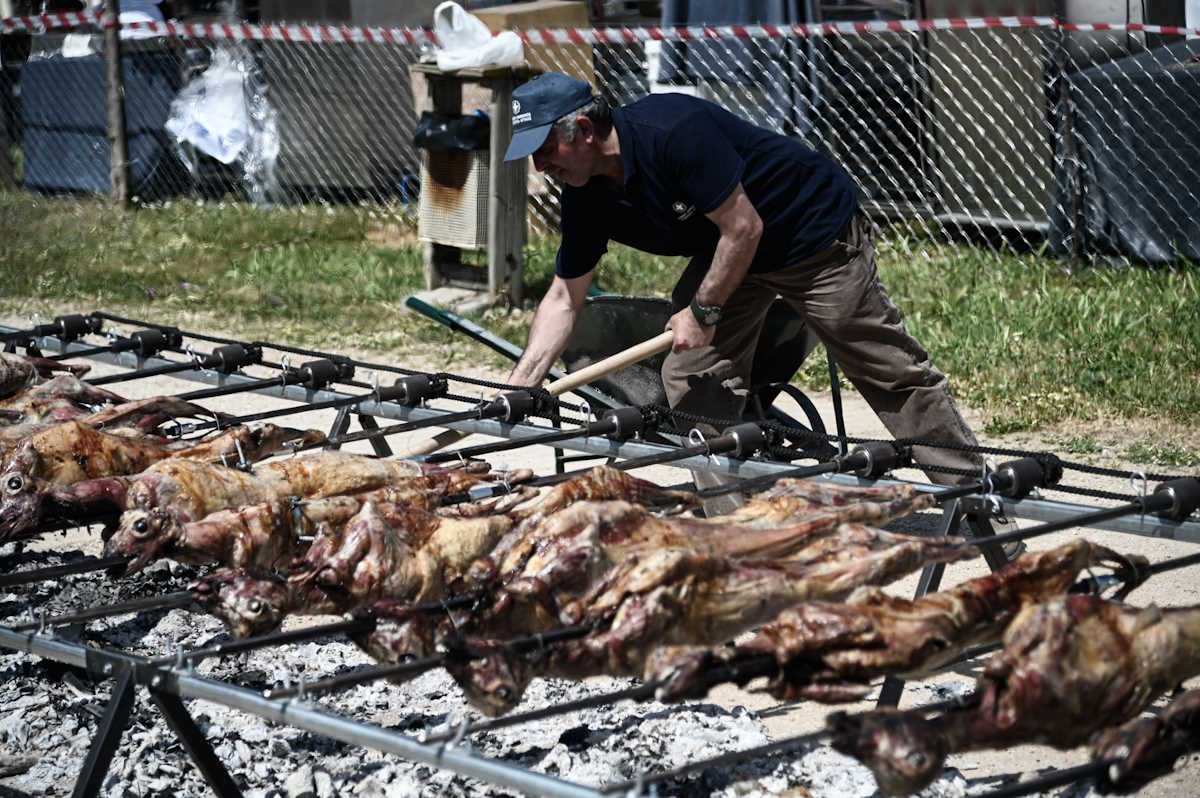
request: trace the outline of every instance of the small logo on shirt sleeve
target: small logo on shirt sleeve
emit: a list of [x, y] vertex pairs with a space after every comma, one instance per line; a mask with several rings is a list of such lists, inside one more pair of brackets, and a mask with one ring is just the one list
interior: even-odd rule
[[691, 217], [695, 212], [695, 205], [688, 205], [681, 201], [677, 201], [672, 204], [672, 209], [679, 221], [684, 221]]

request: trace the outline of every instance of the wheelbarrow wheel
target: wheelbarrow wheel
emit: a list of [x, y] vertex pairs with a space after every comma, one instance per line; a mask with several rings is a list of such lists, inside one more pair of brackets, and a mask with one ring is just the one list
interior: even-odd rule
[[[797, 402], [803, 412], [808, 422], [806, 426], [812, 431], [821, 435], [828, 434], [818, 410], [806, 394], [789, 384], [779, 385], [780, 392], [785, 393]], [[772, 417], [786, 419], [795, 424], [795, 420], [772, 405], [768, 411]], [[784, 421], [780, 423], [789, 423]]]

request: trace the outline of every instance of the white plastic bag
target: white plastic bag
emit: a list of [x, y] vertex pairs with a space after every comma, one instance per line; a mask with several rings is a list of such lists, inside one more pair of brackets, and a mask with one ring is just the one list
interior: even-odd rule
[[463, 9], [458, 3], [448, 0], [435, 7], [434, 16], [434, 31], [438, 44], [436, 58], [439, 69], [447, 71], [486, 65], [515, 66], [524, 62], [523, 44], [520, 38], [512, 31], [504, 31], [494, 36], [483, 22]]
[[202, 74], [183, 88], [172, 103], [165, 128], [179, 140], [190, 142], [199, 150], [225, 164], [233, 163], [245, 146], [250, 136], [250, 123], [243, 87], [244, 76], [226, 49], [220, 49], [215, 52], [211, 66]]

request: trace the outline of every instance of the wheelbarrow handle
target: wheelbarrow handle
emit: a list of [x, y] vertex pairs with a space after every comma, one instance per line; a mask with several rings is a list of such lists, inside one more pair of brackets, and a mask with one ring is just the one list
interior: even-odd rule
[[[657, 336], [588, 366], [551, 383], [547, 390], [553, 396], [558, 396], [613, 372], [649, 357], [671, 347], [674, 340], [674, 331], [668, 330]], [[405, 451], [402, 456], [409, 457], [428, 454], [465, 438], [471, 433], [450, 429], [419, 442]]]

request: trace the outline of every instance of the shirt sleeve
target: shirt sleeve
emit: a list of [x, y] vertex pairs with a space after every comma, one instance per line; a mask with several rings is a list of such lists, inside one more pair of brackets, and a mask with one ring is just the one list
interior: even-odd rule
[[686, 120], [675, 126], [666, 143], [665, 156], [667, 167], [685, 198], [695, 205], [699, 213], [709, 213], [721, 205], [732, 193], [741, 180], [745, 169], [745, 162], [711, 115], [702, 110], [688, 116]]
[[586, 186], [582, 188], [565, 186], [561, 196], [561, 229], [562, 239], [556, 260], [556, 274], [563, 278], [581, 277], [593, 270], [607, 250], [609, 235], [608, 225], [604, 221], [605, 214], [600, 213]]

